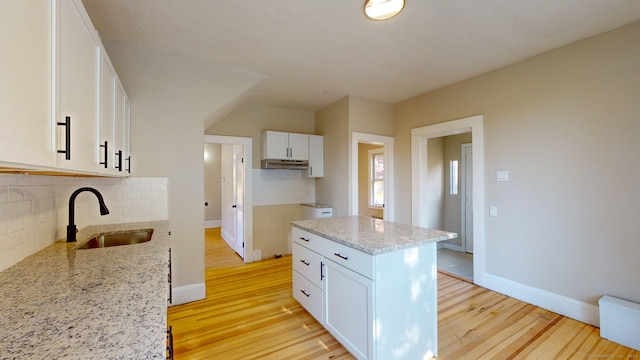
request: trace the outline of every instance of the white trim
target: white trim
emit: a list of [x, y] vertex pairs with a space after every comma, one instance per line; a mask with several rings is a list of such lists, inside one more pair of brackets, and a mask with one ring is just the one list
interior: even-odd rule
[[204, 222], [204, 227], [207, 228], [212, 228], [221, 227], [221, 219], [217, 219], [219, 220], [209, 220]]
[[474, 149], [473, 156], [473, 209], [474, 217], [473, 221], [474, 233], [474, 259], [473, 263], [474, 283], [483, 287], [486, 268], [485, 241], [485, 219], [484, 206], [485, 202], [484, 179], [484, 140], [483, 115], [475, 115], [467, 118], [411, 129], [411, 155], [412, 197], [412, 225], [426, 227], [427, 211], [424, 206], [427, 202], [427, 188], [424, 184], [427, 178], [427, 139], [472, 132], [472, 141]]
[[173, 306], [187, 303], [204, 299], [206, 298], [206, 290], [205, 283], [198, 283], [177, 287], [173, 287], [172, 296], [172, 302], [169, 306]]
[[489, 289], [517, 299], [540, 307], [579, 321], [599, 327], [599, 307], [554, 293], [529, 286], [510, 280], [490, 274], [485, 274], [485, 287]]
[[[253, 249], [253, 171], [245, 171], [245, 246], [244, 250], [245, 254], [244, 259], [245, 263], [261, 260], [261, 258], [255, 258], [256, 253]], [[204, 143], [211, 143], [235, 145], [244, 145], [245, 149], [244, 150], [245, 162], [252, 170], [253, 162], [253, 139], [249, 137], [223, 136], [216, 135], [204, 135]]]
[[461, 232], [460, 236], [461, 240], [461, 250], [466, 252], [467, 248], [466, 244], [467, 240], [466, 231], [466, 189], [466, 161], [466, 149], [470, 148], [473, 150], [473, 143], [465, 143], [461, 145], [460, 179], [460, 190], [459, 192], [461, 196]]
[[463, 252], [463, 247], [462, 247], [459, 245], [450, 244], [446, 242], [441, 242], [443, 243], [443, 247], [448, 249], [460, 252]]
[[350, 161], [349, 182], [351, 185], [349, 188], [349, 193], [348, 214], [353, 215], [358, 215], [358, 144], [361, 143], [384, 145], [385, 163], [385, 205], [383, 213], [384, 220], [389, 221], [394, 221], [395, 217], [394, 208], [393, 177], [394, 172], [393, 167], [394, 138], [387, 136], [371, 134], [356, 132], [352, 132], [351, 160]]

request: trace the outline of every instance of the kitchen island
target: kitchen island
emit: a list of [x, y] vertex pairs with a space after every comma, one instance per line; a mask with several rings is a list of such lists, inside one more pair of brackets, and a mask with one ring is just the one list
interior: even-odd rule
[[[164, 359], [166, 355], [166, 323], [168, 288], [167, 280], [168, 268], [168, 225], [167, 221], [93, 226], [82, 229], [77, 233], [77, 243], [67, 243], [62, 240], [55, 243], [0, 273], [0, 319], [1, 357], [11, 359]], [[154, 229], [151, 241], [138, 244], [91, 249], [75, 249], [96, 234], [127, 231], [141, 229]]]
[[437, 317], [436, 250], [437, 242], [455, 238], [457, 234], [438, 230], [422, 228], [359, 216], [351, 216], [314, 220], [292, 221], [293, 257], [293, 296], [344, 346], [358, 359], [427, 359], [437, 355]]

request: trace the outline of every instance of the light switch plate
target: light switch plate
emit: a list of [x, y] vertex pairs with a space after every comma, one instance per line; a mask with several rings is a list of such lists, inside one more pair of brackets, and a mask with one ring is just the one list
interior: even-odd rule
[[495, 206], [490, 206], [490, 213], [489, 215], [493, 217], [497, 217], [498, 216], [497, 211], [497, 207]]
[[509, 179], [509, 175], [508, 171], [504, 170], [506, 171], [497, 171], [496, 174], [496, 180], [499, 182], [508, 181]]

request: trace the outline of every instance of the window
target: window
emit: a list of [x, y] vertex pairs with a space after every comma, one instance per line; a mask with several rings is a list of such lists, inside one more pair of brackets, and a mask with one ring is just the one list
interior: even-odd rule
[[373, 207], [384, 207], [384, 151], [383, 147], [378, 149], [369, 150], [369, 205]]
[[450, 163], [450, 195], [457, 195], [459, 186], [458, 183], [459, 165], [459, 161], [457, 160], [451, 160]]

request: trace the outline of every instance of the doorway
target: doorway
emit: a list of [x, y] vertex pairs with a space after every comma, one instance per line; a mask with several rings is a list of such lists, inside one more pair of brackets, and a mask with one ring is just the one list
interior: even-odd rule
[[438, 124], [411, 129], [411, 157], [412, 195], [412, 224], [428, 228], [434, 217], [433, 199], [441, 196], [440, 188], [434, 192], [433, 188], [428, 186], [430, 179], [428, 169], [429, 149], [428, 140], [464, 133], [471, 132], [473, 147], [471, 169], [471, 210], [473, 214], [471, 221], [472, 242], [473, 260], [473, 282], [481, 286], [484, 284], [485, 264], [484, 239], [484, 159], [483, 114]]
[[[253, 212], [252, 173], [251, 169], [252, 159], [252, 138], [211, 135], [205, 135], [205, 144], [221, 144], [220, 159], [220, 202], [216, 204], [208, 204], [208, 206], [220, 206], [221, 219], [219, 223], [221, 227], [221, 235], [232, 249], [242, 257], [245, 263], [260, 260], [260, 255], [253, 252]], [[206, 221], [204, 227], [208, 227]]]
[[393, 182], [393, 149], [394, 139], [393, 137], [364, 133], [352, 132], [352, 142], [351, 146], [352, 152], [349, 178], [350, 186], [349, 215], [359, 215], [359, 203], [361, 195], [359, 193], [360, 186], [359, 182], [360, 144], [374, 145], [377, 147], [381, 147], [384, 160], [384, 179], [383, 183], [384, 203], [382, 207], [383, 211], [379, 211], [377, 217], [382, 216], [385, 221], [394, 221], [394, 205]]

